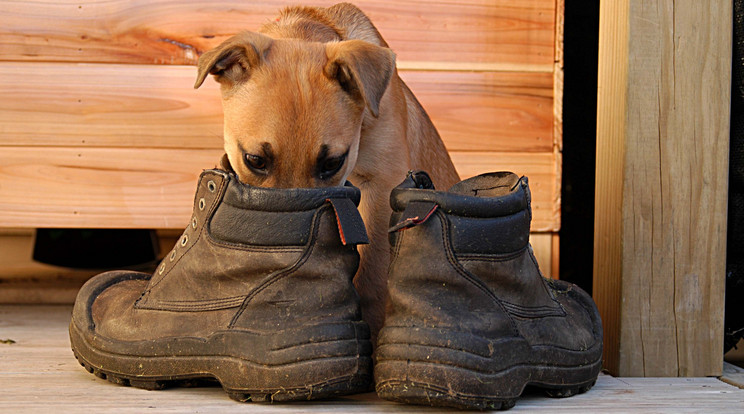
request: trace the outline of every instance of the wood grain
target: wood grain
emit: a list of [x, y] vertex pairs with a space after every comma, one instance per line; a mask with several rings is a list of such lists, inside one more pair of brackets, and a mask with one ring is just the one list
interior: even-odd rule
[[601, 4], [595, 226], [594, 292], [605, 324], [606, 367], [612, 372], [631, 376], [687, 376], [720, 375], [722, 367], [723, 305], [725, 270], [726, 202], [728, 169], [728, 139], [731, 53], [731, 2], [662, 1], [653, 4], [632, 0]]
[[[178, 66], [29, 63], [0, 63], [0, 145], [105, 146], [151, 148], [222, 148], [222, 107], [217, 83], [210, 80], [197, 90], [192, 87], [196, 72], [194, 67]], [[550, 74], [532, 73], [444, 72], [403, 71], [401, 75], [427, 110], [450, 150], [483, 150], [529, 152], [552, 151], [552, 78]]]
[[402, 71], [400, 75], [427, 111], [449, 150], [483, 150], [506, 151], [551, 152], [553, 148], [553, 79], [552, 74], [512, 72], [446, 72]]
[[[244, 30], [258, 30], [261, 25], [274, 19], [281, 8], [298, 3], [290, 0], [272, 0], [259, 2], [229, 1], [110, 0], [56, 1], [0, 1], [0, 60], [170, 64], [194, 64], [199, 54], [215, 46], [230, 36]], [[355, 2], [371, 19], [401, 61], [455, 63], [467, 62], [496, 64], [507, 70], [527, 65], [545, 72], [552, 71], [553, 59], [555, 0], [504, 0], [497, 2], [489, 0], [471, 0], [456, 2], [437, 0], [380, 1], [361, 0]], [[312, 5], [329, 6], [339, 1], [333, 0], [316, 0]]]
[[624, 177], [625, 144], [624, 140], [626, 132], [625, 113], [627, 109], [628, 65], [628, 34], [629, 5], [628, 1], [607, 2], [600, 7], [600, 24], [598, 57], [598, 82], [597, 109], [597, 137], [595, 187], [594, 248], [593, 275], [593, 297], [598, 306], [603, 323], [604, 343], [604, 367], [617, 374], [619, 367], [620, 335], [620, 316], [622, 300], [622, 244], [621, 221], [622, 189]]
[[530, 233], [530, 243], [539, 266], [539, 268], [545, 278], [552, 278], [558, 276], [553, 274], [552, 261], [552, 257], [553, 253], [552, 248], [552, 233]]
[[[3, 265], [0, 270], [0, 304], [73, 304], [79, 289], [89, 278], [106, 270], [117, 270], [115, 269], [83, 270], [59, 267], [39, 263], [32, 260], [34, 230], [30, 229], [0, 229], [0, 261]], [[530, 240], [537, 260], [545, 277], [555, 277], [557, 274], [552, 273], [551, 262], [557, 256], [557, 252], [551, 251], [552, 239], [557, 238], [557, 233], [531, 233]], [[160, 248], [160, 259], [171, 250], [182, 234], [182, 229], [162, 229], [157, 231]], [[155, 270], [156, 262], [151, 269], [141, 265], [137, 270], [149, 273]]]
[[[159, 391], [151, 391], [115, 385], [89, 374], [76, 361], [70, 348], [68, 329], [71, 311], [70, 306], [0, 306], [0, 339], [12, 339], [16, 343], [0, 345], [0, 387], [4, 390], [0, 398], [4, 411], [30, 413], [70, 412], [83, 413], [115, 412], [120, 413], [164, 412], [265, 413], [347, 413], [354, 412], [377, 413], [411, 413], [422, 412], [422, 408], [382, 400], [373, 392], [324, 400], [286, 404], [237, 403], [229, 399], [220, 387], [176, 388]], [[612, 414], [645, 413], [672, 414], [710, 412], [721, 413], [740, 413], [744, 400], [744, 391], [713, 378], [617, 378], [601, 373], [596, 385], [587, 393], [561, 399], [547, 398], [542, 393], [528, 390], [509, 413], [530, 413], [543, 414], [566, 413], [587, 413], [587, 407], [591, 407], [591, 411]], [[426, 408], [425, 412], [433, 414], [453, 413], [452, 409]]]
[[[145, 228], [184, 228], [191, 213], [194, 187], [198, 176], [202, 169], [214, 167], [222, 153], [220, 149], [157, 149], [78, 147], [4, 147], [0, 153], [0, 227]], [[551, 154], [470, 152], [452, 152], [453, 160], [463, 178], [482, 173], [498, 170], [513, 171], [530, 176], [533, 195], [533, 231], [553, 230], [554, 192], [553, 162]]]

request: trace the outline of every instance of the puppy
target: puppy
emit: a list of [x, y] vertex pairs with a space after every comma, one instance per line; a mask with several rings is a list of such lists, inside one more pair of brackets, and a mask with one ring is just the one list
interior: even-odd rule
[[347, 179], [360, 188], [362, 196], [359, 209], [367, 228], [370, 244], [359, 248], [361, 265], [353, 281], [361, 297], [362, 315], [375, 337], [383, 323], [387, 273], [390, 257], [387, 234], [391, 210], [389, 203], [389, 192], [404, 179], [409, 170], [421, 169], [429, 172], [437, 188], [447, 188], [459, 181], [459, 177], [437, 132], [425, 111], [398, 75], [395, 66], [395, 56], [370, 20], [354, 5], [343, 3], [328, 8], [292, 7], [283, 10], [276, 20], [263, 26], [258, 33], [244, 31], [199, 57], [196, 89], [210, 73], [220, 83], [224, 116], [225, 151], [232, 167], [241, 181], [254, 186], [287, 187], [339, 186]]

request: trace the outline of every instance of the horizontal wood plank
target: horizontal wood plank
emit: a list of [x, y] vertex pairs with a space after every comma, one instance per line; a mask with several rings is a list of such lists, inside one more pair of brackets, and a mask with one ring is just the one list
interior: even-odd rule
[[[192, 89], [197, 69], [184, 66], [34, 63], [0, 63], [0, 145], [55, 146], [101, 146], [151, 148], [222, 148], [222, 107], [217, 83], [210, 80], [197, 90]], [[530, 152], [553, 151], [552, 75], [539, 73], [444, 72], [402, 71], [401, 75], [427, 110], [450, 150], [503, 151]]]
[[[258, 2], [236, 0], [228, 1], [109, 0], [55, 1], [36, 0], [32, 1], [0, 1], [0, 60], [172, 64], [194, 64], [199, 54], [213, 47], [235, 33], [246, 30], [258, 30], [260, 26], [276, 17], [281, 8], [299, 3], [293, 0], [273, 0]], [[441, 0], [419, 0], [397, 1], [358, 0], [354, 3], [369, 16], [401, 61], [453, 63], [457, 65], [465, 62], [498, 64], [502, 69], [530, 67], [547, 72], [552, 71], [554, 49], [555, 0], [471, 0], [454, 2]], [[312, 5], [329, 6], [339, 1], [335, 0], [315, 0]]]
[[[4, 263], [0, 268], [0, 304], [73, 304], [79, 289], [87, 279], [108, 269], [88, 270], [73, 269], [42, 264], [32, 260], [34, 229], [14, 229], [10, 232], [0, 228], [0, 263]], [[532, 233], [529, 238], [541, 270], [546, 277], [556, 276], [552, 273], [551, 264], [556, 258], [552, 257], [555, 253], [551, 251], [551, 240], [557, 233]], [[161, 257], [171, 250], [182, 234], [182, 229], [158, 230]], [[156, 263], [154, 263], [151, 270], [141, 265], [137, 270], [149, 273], [155, 270]]]
[[550, 152], [553, 148], [553, 78], [551, 74], [519, 72], [447, 72], [401, 71], [400, 75], [427, 111], [449, 150], [540, 151]]
[[[222, 153], [221, 149], [157, 149], [62, 147], [4, 147], [0, 153], [0, 227], [184, 228], [191, 213], [196, 178], [202, 169], [214, 167]], [[553, 212], [556, 208], [555, 183], [552, 154], [534, 153], [455, 152], [451, 156], [463, 178], [489, 171], [506, 170], [529, 176], [531, 180], [533, 217], [532, 230], [537, 231], [557, 230]]]

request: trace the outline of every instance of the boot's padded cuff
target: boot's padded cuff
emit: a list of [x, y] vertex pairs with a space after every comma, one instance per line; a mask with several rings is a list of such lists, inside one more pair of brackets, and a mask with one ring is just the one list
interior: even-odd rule
[[483, 174], [469, 179], [455, 185], [450, 192], [416, 188], [410, 176], [400, 185], [392, 190], [390, 199], [391, 207], [396, 211], [403, 211], [410, 202], [420, 201], [434, 202], [446, 213], [465, 217], [486, 218], [512, 215], [529, 208], [529, 196], [525, 189], [527, 185], [527, 179], [519, 177], [512, 173], [499, 172]]
[[[356, 208], [360, 200], [360, 190], [348, 182], [342, 187], [314, 188], [299, 188], [287, 189], [254, 187], [240, 183], [235, 174], [219, 170], [208, 171], [224, 176], [228, 183], [222, 200], [209, 223], [209, 230], [212, 236], [219, 240], [235, 243], [264, 246], [302, 246], [308, 241], [314, 217], [319, 209], [330, 200], [344, 201], [348, 204], [342, 213], [346, 226], [350, 234], [349, 244], [367, 243], [367, 237], [360, 216], [357, 224], [361, 225], [360, 231], [351, 223], [346, 210], [359, 214]], [[345, 234], [340, 229], [342, 240]]]
[[358, 206], [360, 199], [360, 190], [347, 182], [345, 186], [341, 187], [311, 188], [294, 188], [290, 189], [255, 187], [240, 183], [234, 175], [230, 174], [230, 181], [222, 202], [237, 208], [271, 212], [288, 212], [313, 210], [322, 206], [327, 199], [342, 198], [348, 198]]
[[240, 208], [224, 203], [218, 207], [209, 223], [209, 231], [212, 237], [218, 240], [234, 243], [263, 246], [304, 246], [309, 239], [316, 210], [311, 210], [295, 212], [283, 212], [261, 211]]
[[496, 216], [488, 218], [465, 217], [452, 214], [445, 216], [450, 223], [452, 247], [457, 254], [464, 254], [501, 255], [523, 250], [529, 242], [530, 217], [527, 209], [508, 216]]

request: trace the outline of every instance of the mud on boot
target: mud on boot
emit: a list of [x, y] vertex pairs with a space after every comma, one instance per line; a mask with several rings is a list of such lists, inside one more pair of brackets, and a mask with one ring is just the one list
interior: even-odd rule
[[392, 213], [390, 235], [393, 254], [388, 283], [389, 295], [385, 323], [379, 335], [374, 376], [378, 394], [383, 398], [400, 402], [471, 409], [507, 409], [513, 406], [528, 384], [544, 388], [549, 395], [561, 397], [587, 391], [594, 383], [601, 368], [602, 328], [598, 311], [591, 297], [576, 286], [563, 281], [546, 279], [541, 274], [529, 243], [531, 213], [528, 180], [507, 172], [485, 174], [460, 182], [447, 191], [436, 191], [426, 173], [414, 172], [391, 193]]
[[199, 178], [192, 217], [181, 238], [153, 275], [122, 270], [104, 273], [89, 280], [78, 293], [70, 326], [70, 340], [76, 358], [91, 373], [115, 383], [149, 389], [198, 385], [203, 380], [217, 380], [232, 398], [242, 401], [281, 401], [314, 399], [369, 390], [371, 379], [371, 347], [368, 327], [361, 319], [359, 300], [351, 281], [359, 265], [356, 244], [366, 242], [366, 233], [356, 208], [360, 198], [359, 190], [353, 186], [309, 189], [277, 189], [252, 187], [241, 184], [232, 172], [217, 169], [204, 171]]

